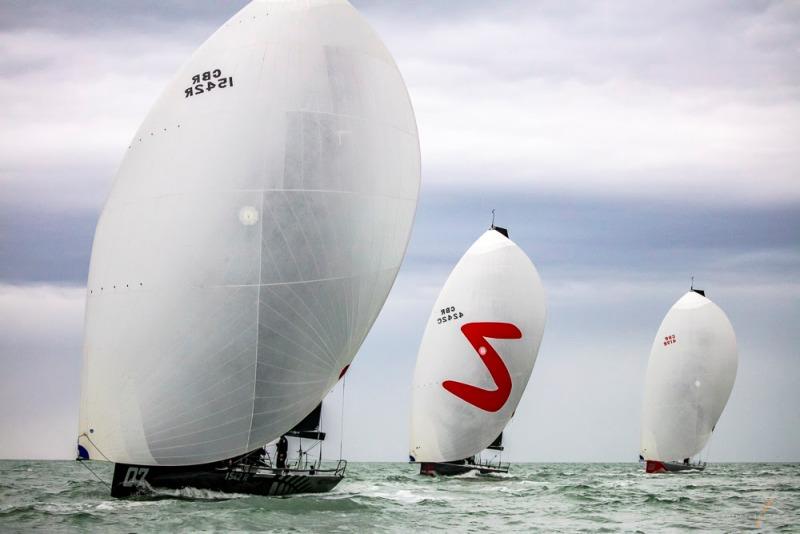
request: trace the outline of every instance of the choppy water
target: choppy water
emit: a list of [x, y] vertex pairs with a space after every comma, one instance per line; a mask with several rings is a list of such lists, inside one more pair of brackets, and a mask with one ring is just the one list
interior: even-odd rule
[[[491, 531], [643, 531], [696, 529], [727, 532], [758, 529], [800, 532], [800, 464], [715, 464], [702, 474], [646, 475], [638, 464], [516, 464], [506, 476], [464, 476], [452, 478], [430, 478], [417, 475], [412, 465], [359, 463], [349, 465], [347, 477], [332, 493], [278, 498], [220, 494], [203, 491], [166, 492], [152, 497], [127, 500], [111, 499], [105, 486], [75, 462], [0, 461], [0, 532], [17, 530], [135, 532], [195, 530], [293, 531], [297, 532], [440, 531], [486, 532]], [[111, 479], [110, 465], [91, 464], [106, 481]]]

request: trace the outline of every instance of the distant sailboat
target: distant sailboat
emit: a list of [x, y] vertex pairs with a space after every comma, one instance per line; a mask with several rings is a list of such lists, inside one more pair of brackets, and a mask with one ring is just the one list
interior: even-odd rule
[[642, 418], [641, 450], [640, 457], [646, 464], [646, 472], [653, 473], [704, 469], [705, 463], [693, 463], [692, 458], [704, 449], [718, 421], [730, 395], [736, 377], [738, 360], [734, 330], [725, 313], [700, 290], [693, 288], [673, 305], [662, 322], [651, 349], [646, 378]]
[[78, 456], [117, 463], [111, 495], [124, 496], [146, 486], [193, 487], [268, 494], [328, 490], [340, 481], [344, 469], [279, 469], [260, 453], [263, 446], [287, 433], [313, 412], [351, 362], [382, 307], [404, 257], [414, 217], [420, 182], [420, 153], [415, 118], [403, 80], [387, 49], [353, 7], [344, 0], [252, 1], [203, 44], [178, 73], [152, 108], [127, 151], [96, 229], [88, 283]]
[[493, 226], [471, 246], [452, 271], [440, 293], [427, 324], [419, 352], [413, 381], [410, 460], [421, 464], [421, 473], [449, 475], [477, 470], [483, 473], [508, 471], [507, 465], [483, 463], [475, 455], [486, 449], [502, 451], [502, 432], [514, 413], [532, 372], [543, 333], [546, 314], [544, 292], [536, 268], [526, 254], [509, 238], [506, 229]]

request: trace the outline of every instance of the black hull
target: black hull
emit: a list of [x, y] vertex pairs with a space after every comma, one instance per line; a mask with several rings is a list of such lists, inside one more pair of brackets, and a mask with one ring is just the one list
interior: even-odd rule
[[489, 474], [508, 473], [508, 466], [496, 466], [469, 464], [464, 463], [460, 464], [456, 463], [438, 462], [420, 462], [420, 474], [432, 476], [451, 476], [465, 474], [473, 471], [477, 471], [481, 474]]
[[231, 493], [240, 493], [260, 495], [287, 495], [303, 493], [319, 493], [331, 491], [344, 477], [346, 462], [340, 462], [336, 469], [324, 470], [312, 470], [274, 469], [269, 467], [245, 465], [229, 466], [223, 463], [189, 466], [145, 466], [122, 464], [115, 464], [111, 490], [112, 497], [122, 498], [147, 493], [152, 489], [175, 489], [192, 488]]
[[706, 463], [698, 464], [689, 464], [674, 462], [647, 460], [645, 466], [645, 472], [650, 474], [665, 473], [671, 473], [691, 471], [702, 471], [706, 468]]

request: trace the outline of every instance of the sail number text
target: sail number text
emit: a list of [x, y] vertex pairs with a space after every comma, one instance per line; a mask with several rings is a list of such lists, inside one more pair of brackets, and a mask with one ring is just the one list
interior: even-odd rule
[[215, 89], [222, 89], [234, 86], [234, 82], [233, 77], [224, 77], [221, 69], [215, 69], [192, 76], [191, 85], [185, 89], [185, 98], [209, 92]]
[[226, 473], [225, 478], [227, 480], [248, 481], [250, 478], [250, 473], [243, 471], [230, 470]]
[[464, 317], [463, 313], [455, 310], [457, 309], [453, 306], [449, 306], [451, 307], [444, 308], [440, 310], [440, 315], [437, 319], [437, 324], [441, 324], [445, 323], [449, 321], [460, 319]]
[[149, 471], [149, 468], [139, 467], [129, 467], [123, 480], [122, 485], [125, 487], [133, 487], [141, 485], [145, 482], [146, 477]]
[[676, 337], [673, 333], [673, 335], [665, 336], [663, 343], [664, 346], [668, 346], [672, 344], [676, 343]]

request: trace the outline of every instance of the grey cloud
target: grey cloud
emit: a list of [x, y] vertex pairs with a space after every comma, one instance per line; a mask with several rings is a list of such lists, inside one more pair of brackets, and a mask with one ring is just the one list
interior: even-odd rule
[[89, 258], [97, 215], [93, 213], [71, 212], [54, 213], [46, 211], [37, 211], [30, 208], [14, 207], [0, 203], [0, 283], [27, 284], [41, 282], [56, 284], [85, 284], [88, 276]]
[[[410, 87], [419, 122], [427, 180], [435, 185], [480, 188], [487, 179], [508, 190], [657, 200], [668, 185], [680, 191], [693, 189], [709, 203], [775, 203], [800, 197], [795, 177], [800, 170], [795, 139], [800, 136], [799, 9], [793, 3], [579, 3], [481, 2], [357, 2], [392, 50]], [[0, 112], [0, 195], [13, 203], [35, 202], [42, 210], [97, 209], [130, 136], [172, 73], [191, 51], [243, 3], [204, 2], [33, 2], [3, 3], [5, 27], [0, 32], [0, 98], [8, 104]]]
[[[641, 78], [677, 86], [714, 84], [756, 86], [797, 83], [800, 72], [797, 49], [800, 42], [800, 6], [788, 1], [730, 2], [565, 2], [550, 1], [533, 3], [519, 0], [487, 3], [479, 1], [442, 2], [414, 1], [395, 2], [362, 0], [353, 4], [377, 25], [386, 39], [395, 43], [394, 52], [407, 60], [444, 63], [451, 66], [465, 64], [495, 78], [555, 77], [562, 79], [582, 78], [592, 82], [620, 77]], [[0, 30], [13, 31], [37, 29], [70, 35], [101, 34], [124, 31], [148, 34], [171, 33], [192, 25], [212, 31], [247, 3], [243, 0], [227, 2], [176, 0], [129, 2], [14, 0], [3, 3]]]
[[[512, 237], [534, 257], [539, 266], [552, 282], [617, 278], [652, 280], [668, 276], [683, 285], [693, 273], [699, 280], [717, 278], [754, 284], [792, 282], [800, 284], [795, 274], [800, 271], [800, 206], [793, 204], [780, 207], [725, 207], [683, 202], [681, 198], [667, 198], [657, 203], [582, 198], [487, 190], [480, 195], [426, 187], [422, 195], [405, 269], [422, 270], [437, 268], [445, 274], [479, 233], [489, 226], [491, 209], [497, 209], [497, 224], [510, 227]], [[7, 258], [0, 266], [0, 281], [17, 282], [85, 283], [88, 263], [97, 211], [42, 211], [0, 203], [0, 255]]]
[[36, 28], [58, 33], [72, 34], [90, 31], [104, 32], [114, 28], [131, 28], [155, 30], [163, 30], [165, 24], [171, 25], [196, 22], [218, 26], [247, 3], [246, 0], [219, 2], [215, 1], [171, 0], [141, 0], [134, 2], [118, 0], [114, 1], [82, 0], [6, 0], [0, 8], [0, 30], [10, 30], [22, 28]]
[[[514, 239], [534, 256], [540, 268], [558, 278], [612, 276], [630, 277], [671, 275], [685, 282], [691, 274], [726, 271], [729, 277], [739, 268], [750, 273], [756, 268], [782, 281], [796, 280], [795, 273], [800, 271], [800, 209], [796, 203], [778, 207], [723, 207], [685, 200], [690, 194], [666, 195], [660, 202], [598, 199], [501, 191], [493, 192], [489, 182], [481, 196], [425, 187], [409, 252], [409, 263], [446, 260], [452, 265], [478, 232], [489, 225], [491, 209], [497, 209], [497, 225], [508, 226]], [[747, 261], [735, 260], [746, 257]]]
[[437, 16], [403, 19], [397, 6], [384, 12], [374, 6], [365, 9], [395, 55], [408, 81], [418, 114], [427, 175], [440, 183], [466, 184], [478, 191], [487, 178], [505, 182], [509, 189], [518, 187], [577, 194], [644, 197], [654, 200], [670, 186], [679, 192], [693, 190], [708, 203], [773, 203], [800, 194], [795, 177], [800, 169], [796, 143], [800, 113], [800, 7], [792, 2], [618, 2], [614, 3], [502, 2], [477, 11], [474, 4], [463, 10], [439, 2]]
[[[398, 3], [391, 8], [384, 4], [365, 6], [366, 14], [373, 15], [383, 34], [400, 47], [395, 52], [421, 62], [438, 62], [449, 66], [462, 65], [495, 79], [553, 78], [559, 80], [578, 79], [592, 83], [619, 78], [633, 78], [675, 87], [718, 85], [725, 86], [774, 86], [779, 83], [796, 83], [800, 74], [797, 58], [799, 8], [792, 2], [523, 2], [492, 2], [491, 10], [477, 2], [455, 10], [451, 4], [432, 2], [422, 16], [414, 9]], [[404, 14], [407, 18], [402, 25], [393, 22]], [[415, 38], [392, 38], [404, 32]]]

